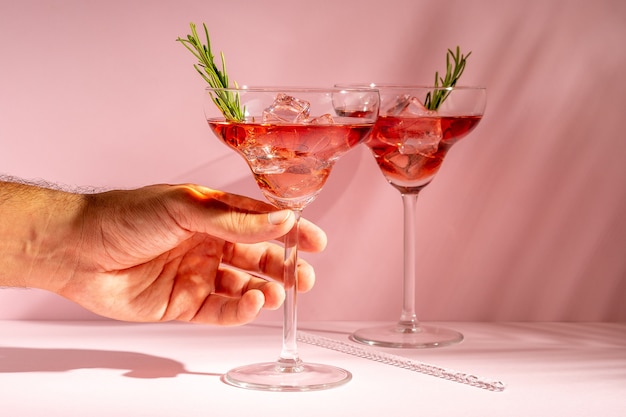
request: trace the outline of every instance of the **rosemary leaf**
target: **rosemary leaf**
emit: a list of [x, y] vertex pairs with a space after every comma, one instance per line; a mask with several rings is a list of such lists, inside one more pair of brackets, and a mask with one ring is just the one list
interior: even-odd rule
[[[206, 43], [204, 44], [199, 37], [194, 23], [190, 23], [191, 33], [185, 38], [178, 37], [176, 41], [181, 42], [185, 48], [191, 52], [198, 61], [198, 63], [193, 65], [195, 69], [206, 82], [213, 88], [230, 88], [228, 77], [226, 71], [225, 58], [223, 52], [220, 52], [221, 64], [221, 71], [217, 66], [211, 48], [210, 38], [206, 24], [203, 24]], [[212, 99], [227, 120], [242, 121], [244, 120], [245, 109], [241, 109], [239, 94], [228, 91], [223, 91], [210, 94]], [[236, 81], [233, 85], [238, 88]]]
[[435, 72], [435, 80], [434, 89], [432, 92], [428, 92], [425, 98], [424, 105], [427, 109], [436, 111], [449, 95], [450, 91], [445, 89], [456, 85], [465, 68], [467, 58], [471, 55], [471, 51], [466, 55], [461, 54], [460, 48], [458, 45], [455, 53], [449, 48], [446, 55], [446, 73], [445, 78], [440, 77], [438, 72]]

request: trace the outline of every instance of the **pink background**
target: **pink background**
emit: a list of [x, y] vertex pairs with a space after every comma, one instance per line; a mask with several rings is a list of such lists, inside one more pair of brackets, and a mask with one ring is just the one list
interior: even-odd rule
[[[330, 0], [299, 2], [283, 0], [245, 1], [104, 1], [0, 0], [0, 173], [74, 186], [103, 188], [134, 187], [157, 182], [198, 182], [215, 188], [261, 198], [243, 162], [212, 137], [203, 119], [201, 104], [203, 82], [192, 68], [193, 58], [175, 39], [188, 33], [188, 22], [208, 23], [215, 51], [224, 51], [231, 78], [242, 84], [330, 85], [336, 82], [431, 82], [435, 70], [443, 70], [445, 50], [459, 45], [472, 53], [462, 83], [486, 85], [489, 96], [486, 116], [476, 131], [452, 150], [434, 182], [422, 193], [418, 205], [418, 316], [424, 321], [445, 320], [626, 320], [626, 143], [622, 127], [626, 111], [626, 3], [620, 0], [573, 1], [541, 0], [520, 1]], [[327, 230], [330, 244], [324, 254], [303, 255], [315, 265], [319, 277], [314, 291], [300, 298], [301, 320], [362, 320], [397, 319], [400, 305], [402, 240], [402, 211], [399, 193], [386, 183], [366, 149], [360, 147], [338, 163], [323, 193], [304, 213]], [[77, 319], [97, 317], [62, 299], [41, 291], [0, 289], [0, 319]], [[280, 312], [264, 313], [261, 319], [279, 318]]]

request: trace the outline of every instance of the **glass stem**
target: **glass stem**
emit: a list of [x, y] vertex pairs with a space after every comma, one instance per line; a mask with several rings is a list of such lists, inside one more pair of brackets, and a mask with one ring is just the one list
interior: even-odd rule
[[284, 311], [283, 320], [283, 342], [281, 354], [278, 363], [280, 371], [285, 372], [299, 372], [302, 368], [302, 362], [298, 355], [297, 342], [297, 284], [298, 236], [301, 214], [301, 210], [293, 210], [295, 218], [295, 224], [291, 230], [285, 235], [284, 272], [283, 283], [285, 291], [285, 299], [283, 307]]
[[402, 194], [404, 218], [404, 260], [403, 283], [403, 295], [402, 310], [399, 325], [402, 331], [409, 332], [418, 330], [419, 326], [415, 310], [415, 290], [416, 268], [416, 206], [418, 193]]

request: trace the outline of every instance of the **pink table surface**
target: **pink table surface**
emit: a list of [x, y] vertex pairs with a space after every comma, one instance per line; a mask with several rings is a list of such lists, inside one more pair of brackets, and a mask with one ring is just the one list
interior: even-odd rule
[[[285, 393], [255, 391], [231, 387], [221, 382], [220, 376], [230, 368], [248, 363], [275, 359], [280, 347], [281, 325], [256, 324], [235, 328], [222, 328], [176, 323], [154, 324], [133, 324], [103, 321], [0, 321], [0, 416], [38, 416], [245, 416], [379, 416], [415, 415], [426, 416], [626, 416], [626, 323], [442, 323], [463, 332], [465, 339], [461, 344], [442, 348], [414, 350], [377, 349], [421, 362], [504, 382], [507, 386], [503, 392], [495, 392], [307, 344], [300, 343], [300, 352], [305, 361], [329, 363], [352, 371], [353, 379], [344, 386], [324, 391]], [[369, 323], [345, 322], [301, 323], [300, 331], [347, 342], [351, 330]]]

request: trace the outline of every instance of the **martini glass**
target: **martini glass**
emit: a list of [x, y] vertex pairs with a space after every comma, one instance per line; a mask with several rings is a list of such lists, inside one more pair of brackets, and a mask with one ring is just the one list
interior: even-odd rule
[[[416, 232], [415, 211], [419, 192], [430, 183], [440, 168], [445, 156], [453, 144], [473, 130], [481, 120], [486, 106], [486, 89], [481, 87], [456, 87], [446, 88], [425, 86], [369, 84], [380, 92], [380, 113], [374, 130], [365, 143], [370, 149], [382, 173], [389, 183], [401, 193], [404, 213], [404, 263], [402, 308], [399, 321], [388, 325], [358, 329], [351, 335], [351, 339], [368, 345], [398, 348], [418, 348], [443, 346], [463, 341], [463, 335], [455, 330], [421, 324], [417, 319], [415, 306], [416, 252]], [[444, 99], [437, 110], [428, 110], [424, 103], [440, 101]]]
[[[302, 210], [316, 198], [330, 174], [334, 164], [342, 155], [362, 142], [373, 129], [378, 112], [379, 100], [378, 92], [372, 89], [308, 88], [264, 88], [225, 89], [206, 88], [205, 113], [209, 125], [215, 135], [245, 159], [262, 193], [275, 207], [291, 209], [296, 217], [296, 225], [285, 237], [284, 273], [283, 282], [285, 293], [282, 349], [276, 361], [241, 366], [226, 373], [223, 379], [228, 384], [244, 388], [274, 391], [304, 391], [331, 388], [351, 380], [350, 372], [333, 366], [303, 362], [299, 357], [296, 338], [297, 326], [296, 290], [297, 286], [298, 228]], [[214, 103], [225, 97], [237, 99], [244, 115], [241, 121], [226, 120]], [[335, 108], [345, 108], [356, 96], [366, 96], [368, 105], [358, 118], [335, 113]]]

